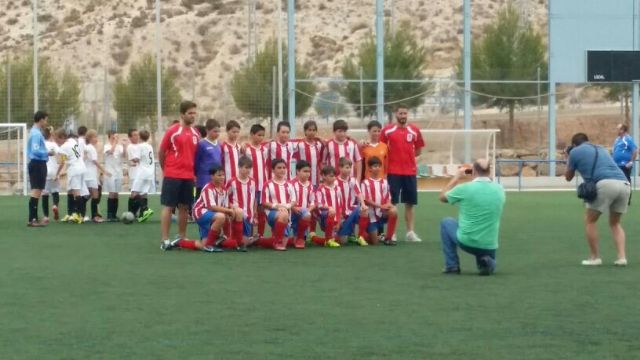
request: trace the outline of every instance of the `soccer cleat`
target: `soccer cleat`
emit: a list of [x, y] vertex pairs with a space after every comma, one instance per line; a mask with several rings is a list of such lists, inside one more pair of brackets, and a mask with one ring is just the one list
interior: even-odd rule
[[337, 248], [342, 246], [334, 239], [330, 239], [326, 241], [325, 245], [326, 247]]
[[408, 232], [407, 233], [405, 239], [408, 242], [422, 242], [422, 240], [414, 231], [410, 231]]
[[367, 241], [361, 236], [360, 236], [356, 239], [356, 243], [360, 246], [367, 246], [369, 245]]
[[627, 259], [623, 258], [621, 259], [617, 259], [614, 263], [615, 266], [619, 266], [622, 267], [627, 266]]
[[490, 256], [482, 256], [479, 261], [479, 275], [482, 276], [486, 276], [490, 275], [494, 272], [495, 268], [495, 264], [493, 260]]
[[212, 253], [219, 253], [224, 251], [221, 247], [215, 246], [204, 246], [202, 250], [202, 251]]
[[35, 219], [34, 219], [27, 223], [28, 228], [29, 227], [43, 227], [46, 226], [42, 224]]
[[41, 222], [41, 224], [46, 225], [48, 225], [50, 223], [50, 219], [48, 217], [44, 217]]
[[71, 215], [68, 221], [70, 222], [68, 223], [73, 223], [80, 224], [83, 222], [83, 218], [79, 215], [76, 213], [75, 213]]
[[305, 247], [305, 240], [303, 239], [296, 239], [294, 242], [294, 247], [297, 249], [304, 249]]
[[63, 222], [69, 222], [71, 218], [71, 216], [70, 215], [66, 215], [60, 220]]
[[601, 258], [597, 258], [595, 259], [590, 259], [584, 260], [580, 263], [584, 266], [598, 266], [602, 265], [602, 261]]
[[392, 239], [385, 239], [384, 241], [383, 239], [383, 244], [387, 246], [396, 246], [397, 244], [397, 242]]
[[55, 204], [52, 209], [54, 216], [54, 221], [58, 221], [59, 219], [59, 211], [57, 206]]
[[351, 235], [347, 237], [347, 243], [351, 243], [358, 244], [357, 237], [353, 235]]
[[448, 268], [450, 269], [445, 268], [442, 272], [442, 274], [449, 275], [458, 275], [462, 272], [461, 271], [459, 267], [454, 267], [456, 268]]
[[93, 223], [103, 223], [104, 221], [104, 219], [103, 218], [99, 216], [96, 216], [92, 219]]
[[167, 251], [172, 249], [176, 246], [173, 246], [172, 241], [168, 240], [165, 240], [161, 242], [160, 249], [164, 251]]
[[286, 251], [287, 249], [286, 244], [287, 246], [287, 240], [285, 239], [282, 241], [278, 242], [274, 241], [273, 246], [274, 250], [279, 251]]
[[248, 249], [246, 245], [241, 245], [243, 246], [238, 246], [236, 249], [236, 251], [241, 252], [248, 252]]
[[153, 209], [147, 208], [138, 219], [139, 224], [140, 223], [144, 222], [150, 218], [154, 213]]
[[84, 216], [84, 218], [82, 218], [82, 222], [79, 223], [88, 222], [91, 220], [89, 216]]

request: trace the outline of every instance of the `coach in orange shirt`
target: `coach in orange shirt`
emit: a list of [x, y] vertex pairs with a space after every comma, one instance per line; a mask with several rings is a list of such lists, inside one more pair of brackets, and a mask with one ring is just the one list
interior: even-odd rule
[[405, 203], [406, 241], [413, 242], [418, 242], [422, 241], [414, 231], [414, 206], [418, 204], [417, 189], [417, 163], [416, 159], [421, 153], [424, 143], [421, 132], [417, 126], [408, 123], [408, 107], [404, 105], [398, 105], [395, 112], [396, 123], [386, 125], [381, 132], [380, 140], [388, 146], [388, 158], [387, 177], [391, 192], [391, 199], [394, 206], [400, 202]]
[[369, 159], [376, 157], [380, 159], [382, 163], [381, 172], [382, 177], [386, 178], [386, 172], [388, 164], [388, 146], [384, 143], [380, 142], [380, 138], [382, 127], [379, 121], [373, 120], [368, 123], [367, 127], [369, 135], [369, 140], [362, 143], [361, 152], [363, 159], [363, 179], [366, 179], [370, 178], [369, 170], [367, 164]]

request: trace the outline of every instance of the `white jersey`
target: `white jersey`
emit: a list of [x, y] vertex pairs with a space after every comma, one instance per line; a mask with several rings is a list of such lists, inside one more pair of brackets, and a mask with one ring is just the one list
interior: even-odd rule
[[112, 144], [106, 144], [104, 147], [104, 158], [105, 170], [110, 173], [112, 178], [117, 179], [122, 179], [123, 175], [123, 171], [122, 162], [124, 150], [122, 144], [116, 144], [113, 150], [113, 153], [108, 153], [112, 148]]
[[84, 161], [86, 158], [86, 142], [85, 137], [78, 137], [77, 142], [79, 146], [79, 150], [81, 155], [81, 157]]
[[98, 169], [96, 163], [98, 160], [97, 152], [95, 148], [92, 144], [87, 144], [85, 150], [86, 155], [85, 159], [85, 163], [86, 171], [84, 181], [98, 181]]
[[138, 154], [140, 161], [138, 165], [137, 174], [136, 173], [137, 178], [146, 180], [153, 179], [154, 173], [154, 153], [153, 148], [149, 143], [143, 142], [136, 145]]
[[56, 175], [59, 168], [59, 164], [58, 160], [60, 148], [55, 142], [51, 141], [46, 141], [45, 144], [46, 148], [49, 153], [53, 152], [53, 155], [50, 155], [47, 162], [47, 179], [54, 179]]
[[139, 144], [129, 144], [126, 149], [127, 154], [128, 166], [128, 171], [129, 181], [132, 182], [135, 177], [139, 164], [133, 164], [131, 160], [140, 159], [139, 148]]
[[86, 169], [82, 156], [79, 145], [76, 139], [70, 137], [60, 148], [60, 152], [67, 166], [67, 173], [68, 177], [71, 177], [84, 174]]

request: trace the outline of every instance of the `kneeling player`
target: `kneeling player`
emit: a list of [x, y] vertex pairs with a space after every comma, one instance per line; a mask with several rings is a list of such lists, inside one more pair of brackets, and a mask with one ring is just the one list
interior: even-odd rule
[[296, 200], [293, 185], [287, 181], [287, 176], [288, 170], [286, 162], [282, 159], [273, 159], [271, 164], [273, 179], [266, 183], [262, 192], [262, 204], [267, 216], [267, 221], [272, 229], [273, 239], [261, 239], [260, 244], [265, 247], [272, 247], [276, 250], [281, 251], [286, 251], [287, 241], [285, 237], [290, 218], [290, 211], [295, 204]]
[[315, 208], [315, 198], [312, 181], [310, 181], [311, 173], [311, 164], [304, 160], [299, 160], [296, 165], [296, 177], [292, 182], [296, 197], [296, 202], [293, 207], [291, 216], [293, 235], [295, 237], [293, 241], [293, 246], [298, 249], [305, 249], [305, 240], [311, 221], [311, 213]]
[[[342, 244], [346, 243], [348, 237], [353, 238], [352, 242], [354, 242], [361, 246], [367, 246], [368, 244], [366, 240], [368, 223], [368, 209], [362, 196], [358, 182], [355, 177], [351, 176], [352, 172], [352, 161], [344, 156], [339, 159], [339, 175], [337, 179], [337, 183], [340, 188], [342, 196], [341, 200], [342, 206], [341, 212], [344, 218], [342, 225], [338, 231], [338, 241]], [[354, 233], [356, 223], [359, 223], [359, 233], [357, 238], [351, 237]]]
[[340, 243], [335, 240], [335, 228], [340, 228], [342, 217], [341, 211], [342, 207], [341, 201], [342, 197], [341, 190], [335, 183], [335, 169], [331, 166], [326, 166], [322, 168], [321, 173], [323, 180], [316, 192], [316, 196], [317, 210], [314, 214], [320, 219], [320, 226], [324, 233], [324, 238], [319, 237], [312, 234], [311, 239], [316, 245], [331, 247], [340, 247]]
[[370, 223], [368, 227], [369, 237], [370, 243], [375, 244], [378, 242], [378, 234], [383, 228], [386, 223], [387, 228], [383, 242], [386, 245], [397, 245], [393, 238], [397, 220], [397, 211], [395, 206], [391, 203], [390, 198], [389, 185], [386, 179], [381, 176], [382, 167], [382, 163], [379, 158], [374, 156], [368, 160], [367, 165], [370, 171], [370, 177], [362, 182], [362, 190], [366, 204], [369, 208], [369, 217]]
[[247, 246], [251, 244], [255, 209], [256, 203], [255, 199], [256, 191], [256, 182], [249, 176], [253, 167], [253, 162], [249, 157], [242, 155], [238, 161], [238, 170], [237, 177], [231, 178], [227, 184], [228, 200], [231, 207], [235, 212], [231, 229], [231, 239], [224, 242], [243, 252], [247, 251]]

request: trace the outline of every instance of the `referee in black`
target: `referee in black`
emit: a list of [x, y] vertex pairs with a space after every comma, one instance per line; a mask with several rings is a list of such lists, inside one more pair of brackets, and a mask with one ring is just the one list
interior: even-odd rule
[[38, 203], [42, 192], [45, 187], [47, 172], [47, 163], [49, 155], [45, 144], [45, 140], [42, 131], [48, 124], [48, 114], [43, 111], [37, 111], [34, 115], [34, 124], [29, 133], [27, 145], [27, 156], [29, 160], [28, 169], [30, 185], [31, 185], [31, 196], [29, 200], [29, 215], [27, 227], [41, 227], [47, 225], [38, 221]]

